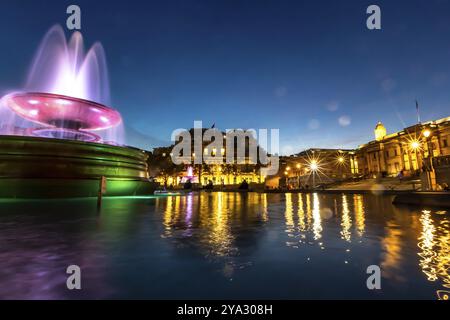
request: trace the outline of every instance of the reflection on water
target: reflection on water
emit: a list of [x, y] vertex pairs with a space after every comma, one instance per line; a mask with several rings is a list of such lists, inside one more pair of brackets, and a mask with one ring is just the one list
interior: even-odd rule
[[313, 224], [314, 236], [314, 240], [318, 240], [323, 236], [321, 235], [322, 229], [321, 223], [320, 208], [320, 201], [319, 201], [317, 193], [313, 193]]
[[422, 226], [422, 231], [418, 239], [418, 246], [420, 250], [418, 254], [420, 257], [420, 261], [419, 265], [429, 281], [442, 283], [443, 289], [437, 291], [437, 294], [440, 299], [448, 300], [450, 293], [450, 221], [447, 217], [438, 222], [432, 220], [432, 212], [428, 210], [423, 210], [420, 219]]
[[174, 196], [167, 197], [166, 202], [157, 201], [156, 209], [164, 212], [163, 223], [165, 228], [162, 237], [173, 240], [175, 245], [179, 248], [194, 247], [202, 252], [203, 256], [209, 261], [223, 263], [222, 274], [231, 279], [236, 268], [241, 269], [251, 265], [250, 261], [236, 263], [235, 257], [239, 255], [239, 248], [236, 244], [239, 236], [236, 231], [241, 225], [251, 221], [262, 223], [269, 221], [267, 194], [256, 194], [242, 195], [238, 193], [219, 193], [190, 193], [184, 197]]
[[[184, 196], [155, 197], [151, 198], [106, 199], [100, 218], [96, 216], [95, 201], [87, 200], [74, 201], [69, 205], [65, 202], [0, 202], [0, 242], [2, 246], [0, 253], [0, 297], [23, 298], [93, 298], [97, 297], [172, 298], [433, 298], [448, 299], [450, 287], [450, 222], [449, 213], [437, 210], [412, 209], [392, 206], [390, 198], [370, 195], [357, 195], [226, 193], [191, 193]], [[70, 264], [79, 264], [83, 270], [85, 285], [82, 293], [67, 292], [65, 288], [65, 267]], [[382, 292], [368, 291], [365, 285], [367, 265], [379, 264], [382, 271]]]
[[403, 265], [402, 264], [403, 255], [402, 254], [402, 247], [403, 243], [402, 238], [404, 236], [404, 232], [394, 220], [390, 220], [386, 222], [385, 232], [385, 236], [381, 242], [384, 249], [383, 255], [383, 259], [381, 265], [382, 270], [384, 275], [387, 279], [399, 281], [406, 281], [405, 276], [402, 270]]
[[342, 239], [343, 239], [348, 242], [352, 241], [351, 240], [351, 234], [352, 220], [350, 216], [350, 212], [348, 203], [347, 199], [347, 195], [342, 195], [342, 220], [341, 225], [342, 229], [341, 233]]
[[365, 214], [364, 209], [363, 196], [361, 195], [353, 195], [354, 200], [355, 220], [358, 236], [361, 237], [364, 235], [365, 227]]

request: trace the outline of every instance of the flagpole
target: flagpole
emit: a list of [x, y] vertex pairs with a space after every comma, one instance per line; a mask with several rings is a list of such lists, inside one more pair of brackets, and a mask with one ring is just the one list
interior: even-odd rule
[[420, 114], [419, 109], [419, 105], [417, 99], [416, 102], [416, 108], [417, 118], [418, 124], [421, 124]]

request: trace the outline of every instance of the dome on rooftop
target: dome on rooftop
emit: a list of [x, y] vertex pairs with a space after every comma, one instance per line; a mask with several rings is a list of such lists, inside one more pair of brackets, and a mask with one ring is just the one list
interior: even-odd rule
[[383, 122], [378, 122], [376, 126], [374, 131], [375, 133], [375, 139], [378, 141], [382, 140], [386, 135], [386, 131], [387, 133], [385, 126], [381, 123]]

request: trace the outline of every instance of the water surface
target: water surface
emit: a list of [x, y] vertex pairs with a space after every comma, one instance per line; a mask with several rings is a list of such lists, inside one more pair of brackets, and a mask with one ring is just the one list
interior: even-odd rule
[[[367, 195], [192, 193], [186, 196], [121, 198], [106, 198], [101, 213], [97, 212], [95, 199], [43, 201], [0, 200], [0, 298], [40, 299], [105, 298], [216, 299], [304, 299], [326, 298], [387, 299], [436, 299], [450, 289], [450, 213], [438, 209], [398, 207], [391, 205], [391, 198]], [[82, 291], [69, 291], [66, 287], [66, 267], [73, 264], [80, 265], [82, 272]], [[382, 271], [381, 290], [367, 290], [367, 267], [371, 265], [379, 265]]]

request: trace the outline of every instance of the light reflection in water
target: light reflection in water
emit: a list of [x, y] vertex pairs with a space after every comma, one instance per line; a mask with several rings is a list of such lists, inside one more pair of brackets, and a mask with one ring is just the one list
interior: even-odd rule
[[293, 248], [298, 248], [298, 245], [302, 243], [307, 244], [312, 244], [314, 243], [308, 240], [308, 236], [309, 236], [316, 241], [322, 238], [322, 233], [323, 229], [322, 224], [322, 220], [320, 212], [320, 202], [318, 194], [306, 194], [306, 195], [299, 193], [294, 195], [289, 193], [285, 194], [285, 231], [289, 239], [286, 241], [286, 245]]
[[347, 241], [347, 242], [351, 242], [351, 232], [350, 230], [352, 225], [352, 221], [350, 216], [349, 203], [348, 205], [347, 195], [343, 194], [345, 195], [342, 195], [342, 218], [341, 225], [342, 229], [341, 234], [341, 238]]
[[[212, 260], [225, 257], [222, 273], [230, 279], [238, 267], [233, 259], [238, 255], [239, 250], [236, 244], [236, 234], [232, 227], [233, 223], [244, 219], [248, 208], [252, 207], [256, 218], [262, 222], [267, 223], [272, 210], [267, 194], [253, 195], [244, 197], [238, 194], [217, 193], [209, 195], [188, 196], [184, 198], [169, 196], [165, 204], [163, 223], [165, 227], [165, 236], [170, 237], [175, 237], [174, 230], [180, 227], [179, 223], [180, 216], [185, 225], [181, 227], [187, 230], [196, 229], [195, 222], [208, 233], [201, 235], [202, 247], [208, 248], [206, 256]], [[450, 281], [449, 269], [450, 263], [450, 223], [448, 217], [441, 215], [434, 218], [431, 211], [424, 210], [420, 215], [420, 224], [414, 224], [414, 220], [405, 219], [404, 212], [399, 212], [400, 216], [388, 219], [383, 218], [384, 233], [380, 240], [383, 251], [381, 257], [380, 265], [383, 271], [383, 276], [391, 281], [404, 282], [409, 280], [404, 275], [405, 252], [404, 242], [408, 234], [403, 231], [403, 219], [412, 223], [412, 229], [420, 228], [418, 242], [420, 260], [418, 265], [429, 281], [438, 283], [443, 286], [442, 290], [437, 290], [438, 298], [445, 299], [449, 297]], [[345, 195], [334, 197], [326, 202], [321, 203], [321, 199], [317, 193], [311, 194], [294, 194], [286, 193], [284, 197], [284, 230], [288, 238], [285, 245], [292, 248], [299, 248], [300, 243], [313, 244], [307, 240], [308, 235], [317, 242], [326, 234], [321, 217], [321, 208], [333, 207], [337, 210], [341, 201], [340, 232], [340, 238], [351, 244], [353, 223], [357, 237], [363, 238], [367, 229], [365, 196], [360, 195]], [[195, 220], [197, 214], [200, 219]], [[193, 204], [198, 203], [198, 208]]]
[[383, 253], [382, 256], [381, 268], [383, 272], [384, 277], [391, 280], [404, 281], [405, 279], [403, 275], [402, 268], [403, 251], [402, 250], [402, 237], [404, 236], [404, 232], [399, 227], [395, 220], [391, 220], [386, 222], [386, 226], [385, 230], [386, 234], [382, 242]]
[[320, 210], [320, 203], [317, 192], [316, 194], [315, 192], [313, 195], [313, 212], [312, 210], [313, 216], [313, 222], [314, 240], [319, 240], [322, 236], [322, 230]]
[[184, 233], [184, 236], [188, 237], [192, 236], [192, 232], [193, 222], [192, 223], [193, 215], [193, 196], [190, 192], [190, 194], [183, 198], [183, 206], [185, 206], [186, 210], [185, 222], [186, 224], [186, 229]]
[[268, 204], [267, 195], [268, 194], [264, 193], [260, 195], [261, 197], [263, 207], [262, 210], [262, 219], [265, 223], [266, 222], [269, 220], [268, 209]]
[[288, 232], [288, 236], [293, 237], [293, 232], [295, 231], [294, 226], [293, 212], [292, 201], [292, 194], [290, 193], [286, 193], [288, 194], [285, 194], [286, 203], [285, 210], [286, 232], [287, 234]]
[[429, 281], [436, 281], [437, 279], [435, 264], [433, 262], [436, 256], [436, 252], [432, 251], [435, 244], [434, 239], [435, 228], [432, 221], [431, 216], [431, 211], [427, 210], [423, 210], [420, 220], [422, 224], [422, 231], [420, 236], [418, 245], [422, 252], [419, 252], [419, 256], [421, 257], [419, 265], [421, 266], [423, 272], [426, 274]]
[[297, 215], [298, 213], [298, 227], [300, 232], [303, 232], [307, 230], [307, 227], [305, 223], [305, 215], [303, 199], [303, 194], [301, 193], [298, 194], [299, 201]]
[[188, 194], [186, 198], [187, 205], [186, 218], [186, 222], [190, 227], [192, 224], [193, 204], [193, 196], [192, 194]]
[[418, 246], [420, 250], [418, 253], [420, 260], [419, 265], [429, 281], [434, 282], [439, 281], [445, 289], [436, 292], [439, 299], [448, 300], [450, 295], [450, 220], [446, 217], [439, 221], [432, 219], [432, 212], [428, 210], [423, 210], [420, 219], [422, 226], [422, 230], [418, 239]]
[[306, 196], [306, 201], [307, 209], [306, 207], [307, 218], [307, 222], [308, 228], [311, 225], [312, 219], [311, 200], [311, 194], [307, 193]]
[[165, 232], [164, 236], [169, 238], [172, 234], [172, 222], [173, 200], [174, 196], [169, 196], [168, 195], [163, 218], [163, 223], [165, 227]]
[[[251, 262], [235, 262], [240, 253], [236, 243], [239, 232], [235, 231], [236, 226], [242, 226], [250, 222], [265, 223], [269, 220], [269, 208], [266, 194], [259, 194], [253, 193], [246, 195], [234, 193], [213, 192], [215, 193], [191, 193], [185, 196], [168, 196], [164, 202], [161, 198], [155, 203], [157, 208], [164, 213], [162, 219], [164, 230], [161, 238], [170, 238], [176, 248], [197, 248], [209, 262], [220, 262], [224, 264], [221, 270], [224, 276], [231, 279], [236, 269], [242, 269], [251, 265]], [[251, 232], [260, 232], [256, 229], [252, 229], [246, 236], [252, 236]]]
[[364, 209], [363, 196], [361, 195], [356, 195], [356, 194], [353, 196], [354, 200], [355, 222], [358, 236], [361, 237], [364, 235], [365, 229], [365, 214]]
[[227, 209], [224, 205], [223, 200], [223, 193], [219, 192], [216, 197], [213, 197], [214, 201], [211, 223], [210, 243], [212, 247], [210, 252], [214, 255], [219, 256], [225, 256], [229, 254], [233, 249], [232, 244], [234, 237], [230, 231], [229, 218], [228, 214]]
[[[237, 296], [247, 289], [248, 296], [286, 298], [285, 292], [291, 292], [293, 298], [310, 298], [314, 290], [329, 293], [330, 283], [324, 281], [324, 272], [333, 273], [332, 285], [346, 290], [352, 298], [373, 298], [372, 293], [365, 289], [365, 268], [370, 264], [380, 264], [385, 285], [378, 298], [446, 298], [450, 289], [450, 216], [444, 211], [422, 211], [415, 208], [393, 207], [389, 198], [369, 195], [347, 195], [345, 201], [342, 195], [305, 194], [209, 193], [202, 192], [179, 196], [157, 197], [153, 199], [105, 199], [101, 225], [97, 227], [97, 214], [95, 201], [78, 200], [68, 207], [67, 202], [17, 202], [0, 203], [0, 269], [1, 297], [15, 298], [40, 297], [65, 298], [67, 294], [64, 275], [54, 276], [70, 263], [80, 263], [88, 280], [82, 297], [140, 298], [159, 297], [164, 287], [166, 297], [173, 297], [173, 292], [184, 292], [181, 297], [195, 296], [221, 298]], [[329, 208], [335, 208], [332, 217], [325, 218], [323, 212]], [[343, 298], [342, 292], [333, 292], [326, 297]], [[343, 235], [350, 234], [352, 242], [347, 242]], [[327, 241], [327, 250], [322, 250], [322, 242]], [[261, 276], [269, 275], [261, 284]], [[344, 266], [343, 260], [350, 262]]]

